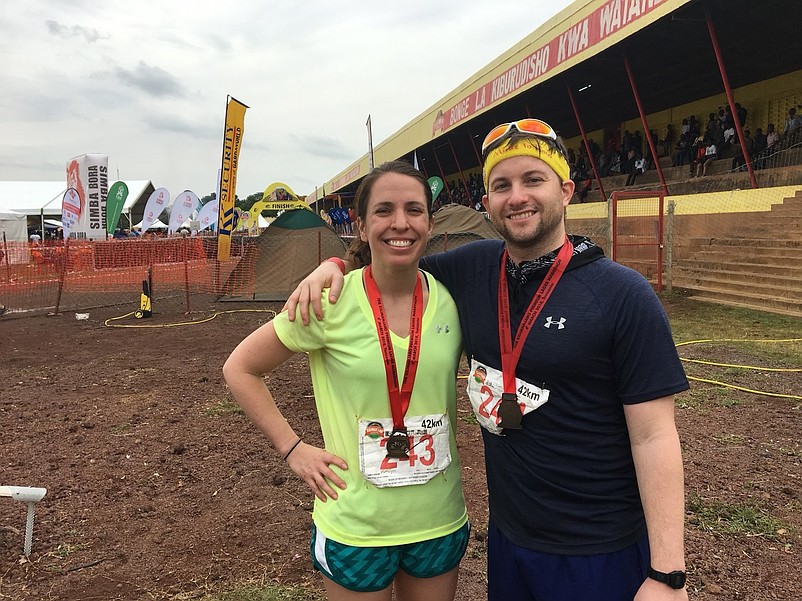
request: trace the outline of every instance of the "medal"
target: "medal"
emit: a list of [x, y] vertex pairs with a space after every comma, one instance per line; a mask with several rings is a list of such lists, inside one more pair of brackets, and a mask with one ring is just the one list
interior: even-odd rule
[[410, 448], [409, 439], [406, 429], [405, 428], [401, 430], [395, 429], [386, 442], [387, 456], [394, 459], [409, 459], [408, 453]]
[[364, 283], [374, 317], [385, 369], [388, 392], [393, 422], [393, 431], [386, 443], [388, 458], [409, 460], [410, 443], [404, 423], [404, 417], [409, 406], [419, 358], [423, 307], [422, 278], [418, 276], [413, 294], [409, 333], [410, 338], [403, 379], [400, 386], [389, 327], [380, 292], [372, 274], [372, 267], [368, 266], [364, 272]]
[[522, 413], [517, 401], [517, 394], [505, 392], [502, 395], [502, 399], [498, 409], [497, 414], [500, 420], [498, 427], [505, 429], [522, 429], [521, 423]]
[[521, 421], [522, 415], [517, 402], [515, 371], [525, 342], [540, 312], [559, 281], [573, 254], [573, 247], [567, 236], [547, 274], [535, 293], [523, 315], [514, 339], [511, 333], [511, 315], [507, 282], [506, 265], [507, 253], [506, 248], [502, 255], [498, 288], [499, 341], [502, 368], [503, 390], [502, 399], [497, 410], [499, 421], [498, 426], [503, 429], [522, 429]]

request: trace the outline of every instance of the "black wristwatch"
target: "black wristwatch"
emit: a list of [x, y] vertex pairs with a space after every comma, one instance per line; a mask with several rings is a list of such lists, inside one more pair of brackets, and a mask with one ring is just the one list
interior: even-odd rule
[[682, 589], [686, 583], [686, 572], [684, 571], [677, 570], [667, 573], [660, 572], [649, 566], [648, 577], [652, 579], [665, 584], [674, 589]]

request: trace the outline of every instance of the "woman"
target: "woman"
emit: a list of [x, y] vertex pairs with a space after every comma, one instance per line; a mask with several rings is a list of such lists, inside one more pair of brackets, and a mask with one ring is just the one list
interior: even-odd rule
[[[329, 600], [389, 601], [395, 589], [396, 600], [453, 600], [456, 591], [458, 565], [466, 549], [469, 531], [455, 440], [456, 371], [462, 347], [458, 318], [452, 297], [437, 281], [417, 268], [432, 229], [431, 190], [424, 176], [405, 162], [393, 161], [374, 169], [363, 181], [354, 198], [358, 234], [349, 251], [349, 258], [362, 268], [348, 273], [344, 286], [353, 289], [334, 306], [324, 301], [324, 320], [312, 321], [310, 328], [288, 320], [285, 312], [247, 337], [233, 352], [224, 366], [225, 378], [239, 405], [316, 495], [311, 548], [314, 566], [322, 573]], [[303, 443], [279, 411], [262, 377], [298, 352], [308, 352], [318, 413], [325, 444], [323, 449]]]

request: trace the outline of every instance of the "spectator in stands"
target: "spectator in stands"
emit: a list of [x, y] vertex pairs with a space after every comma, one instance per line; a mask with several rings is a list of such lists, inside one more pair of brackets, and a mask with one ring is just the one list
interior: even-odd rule
[[732, 166], [733, 171], [738, 170], [742, 171], [746, 164], [746, 157], [754, 158], [754, 140], [751, 136], [751, 131], [747, 129], [743, 131], [744, 137], [744, 146], [742, 147], [737, 137], [732, 140], [733, 153]]
[[692, 159], [693, 154], [695, 150], [693, 143], [693, 138], [689, 131], [687, 131], [681, 134], [676, 146], [672, 162], [672, 166], [681, 166], [689, 163]]
[[753, 141], [753, 169], [761, 169], [765, 167], [765, 153], [767, 146], [767, 136], [763, 133], [762, 128], [757, 128]]
[[701, 134], [700, 124], [694, 115], [690, 115], [689, 118], [689, 131], [693, 136], [697, 137]]
[[736, 101], [735, 105], [736, 111], [740, 124], [742, 127], [745, 125], [747, 118], [747, 109], [743, 107], [738, 103]]
[[631, 147], [628, 151], [625, 163], [622, 167], [622, 171], [624, 171], [629, 175], [624, 186], [629, 186], [634, 185], [636, 179], [637, 173], [636, 163], [638, 159], [637, 153], [635, 148]]
[[780, 137], [779, 133], [775, 131], [775, 126], [772, 122], [767, 125], [766, 136], [766, 154], [773, 152], [777, 150], [776, 145], [780, 142]]
[[690, 163], [689, 177], [693, 177], [697, 174], [697, 169], [704, 163], [705, 159], [706, 151], [708, 144], [712, 144], [712, 138], [705, 138], [699, 135], [693, 145], [693, 159]]
[[690, 129], [689, 120], [687, 119], [683, 119], [682, 121], [682, 125], [680, 133], [685, 134], [689, 133]]
[[715, 141], [712, 141], [706, 145], [703, 160], [699, 161], [696, 167], [696, 177], [706, 176], [710, 165], [719, 158], [720, 150]]
[[660, 142], [661, 149], [659, 152], [659, 156], [670, 156], [671, 152], [675, 139], [675, 131], [672, 124], [668, 123], [666, 126], [666, 130], [665, 135], [661, 143]]
[[615, 164], [618, 153], [617, 145], [613, 134], [609, 134], [605, 146], [605, 159], [603, 168], [601, 170], [601, 177], [605, 177], [610, 174], [613, 166]]
[[793, 107], [788, 110], [788, 117], [787, 117], [782, 137], [783, 146], [787, 148], [794, 144], [798, 141], [800, 132], [802, 132], [802, 116], [797, 115], [796, 108]]
[[753, 150], [754, 156], [758, 156], [764, 152], [767, 146], [767, 138], [765, 133], [764, 135], [762, 128], [758, 127], [756, 130], [755, 135], [753, 139]]
[[716, 113], [710, 112], [707, 123], [705, 129], [705, 135], [713, 136], [719, 124], [719, 120], [717, 117]]

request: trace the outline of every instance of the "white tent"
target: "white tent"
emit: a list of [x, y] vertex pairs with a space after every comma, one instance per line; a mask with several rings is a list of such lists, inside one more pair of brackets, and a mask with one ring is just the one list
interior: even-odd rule
[[[160, 219], [157, 219], [150, 225], [149, 230], [158, 229], [163, 229], [168, 230], [168, 225], [162, 222]], [[138, 224], [134, 224], [133, 228], [141, 229], [144, 220], [141, 220]]]
[[[63, 196], [67, 188], [65, 180], [60, 181], [0, 181], [0, 208], [7, 209], [27, 215], [46, 216], [61, 216], [61, 206]], [[147, 187], [151, 184], [150, 180], [134, 180], [125, 182], [130, 192], [123, 208], [123, 212], [128, 211], [139, 198]], [[109, 180], [110, 184], [114, 182]]]
[[24, 214], [9, 210], [0, 207], [0, 242], [4, 238], [8, 241], [28, 241], [27, 226], [27, 219]]

